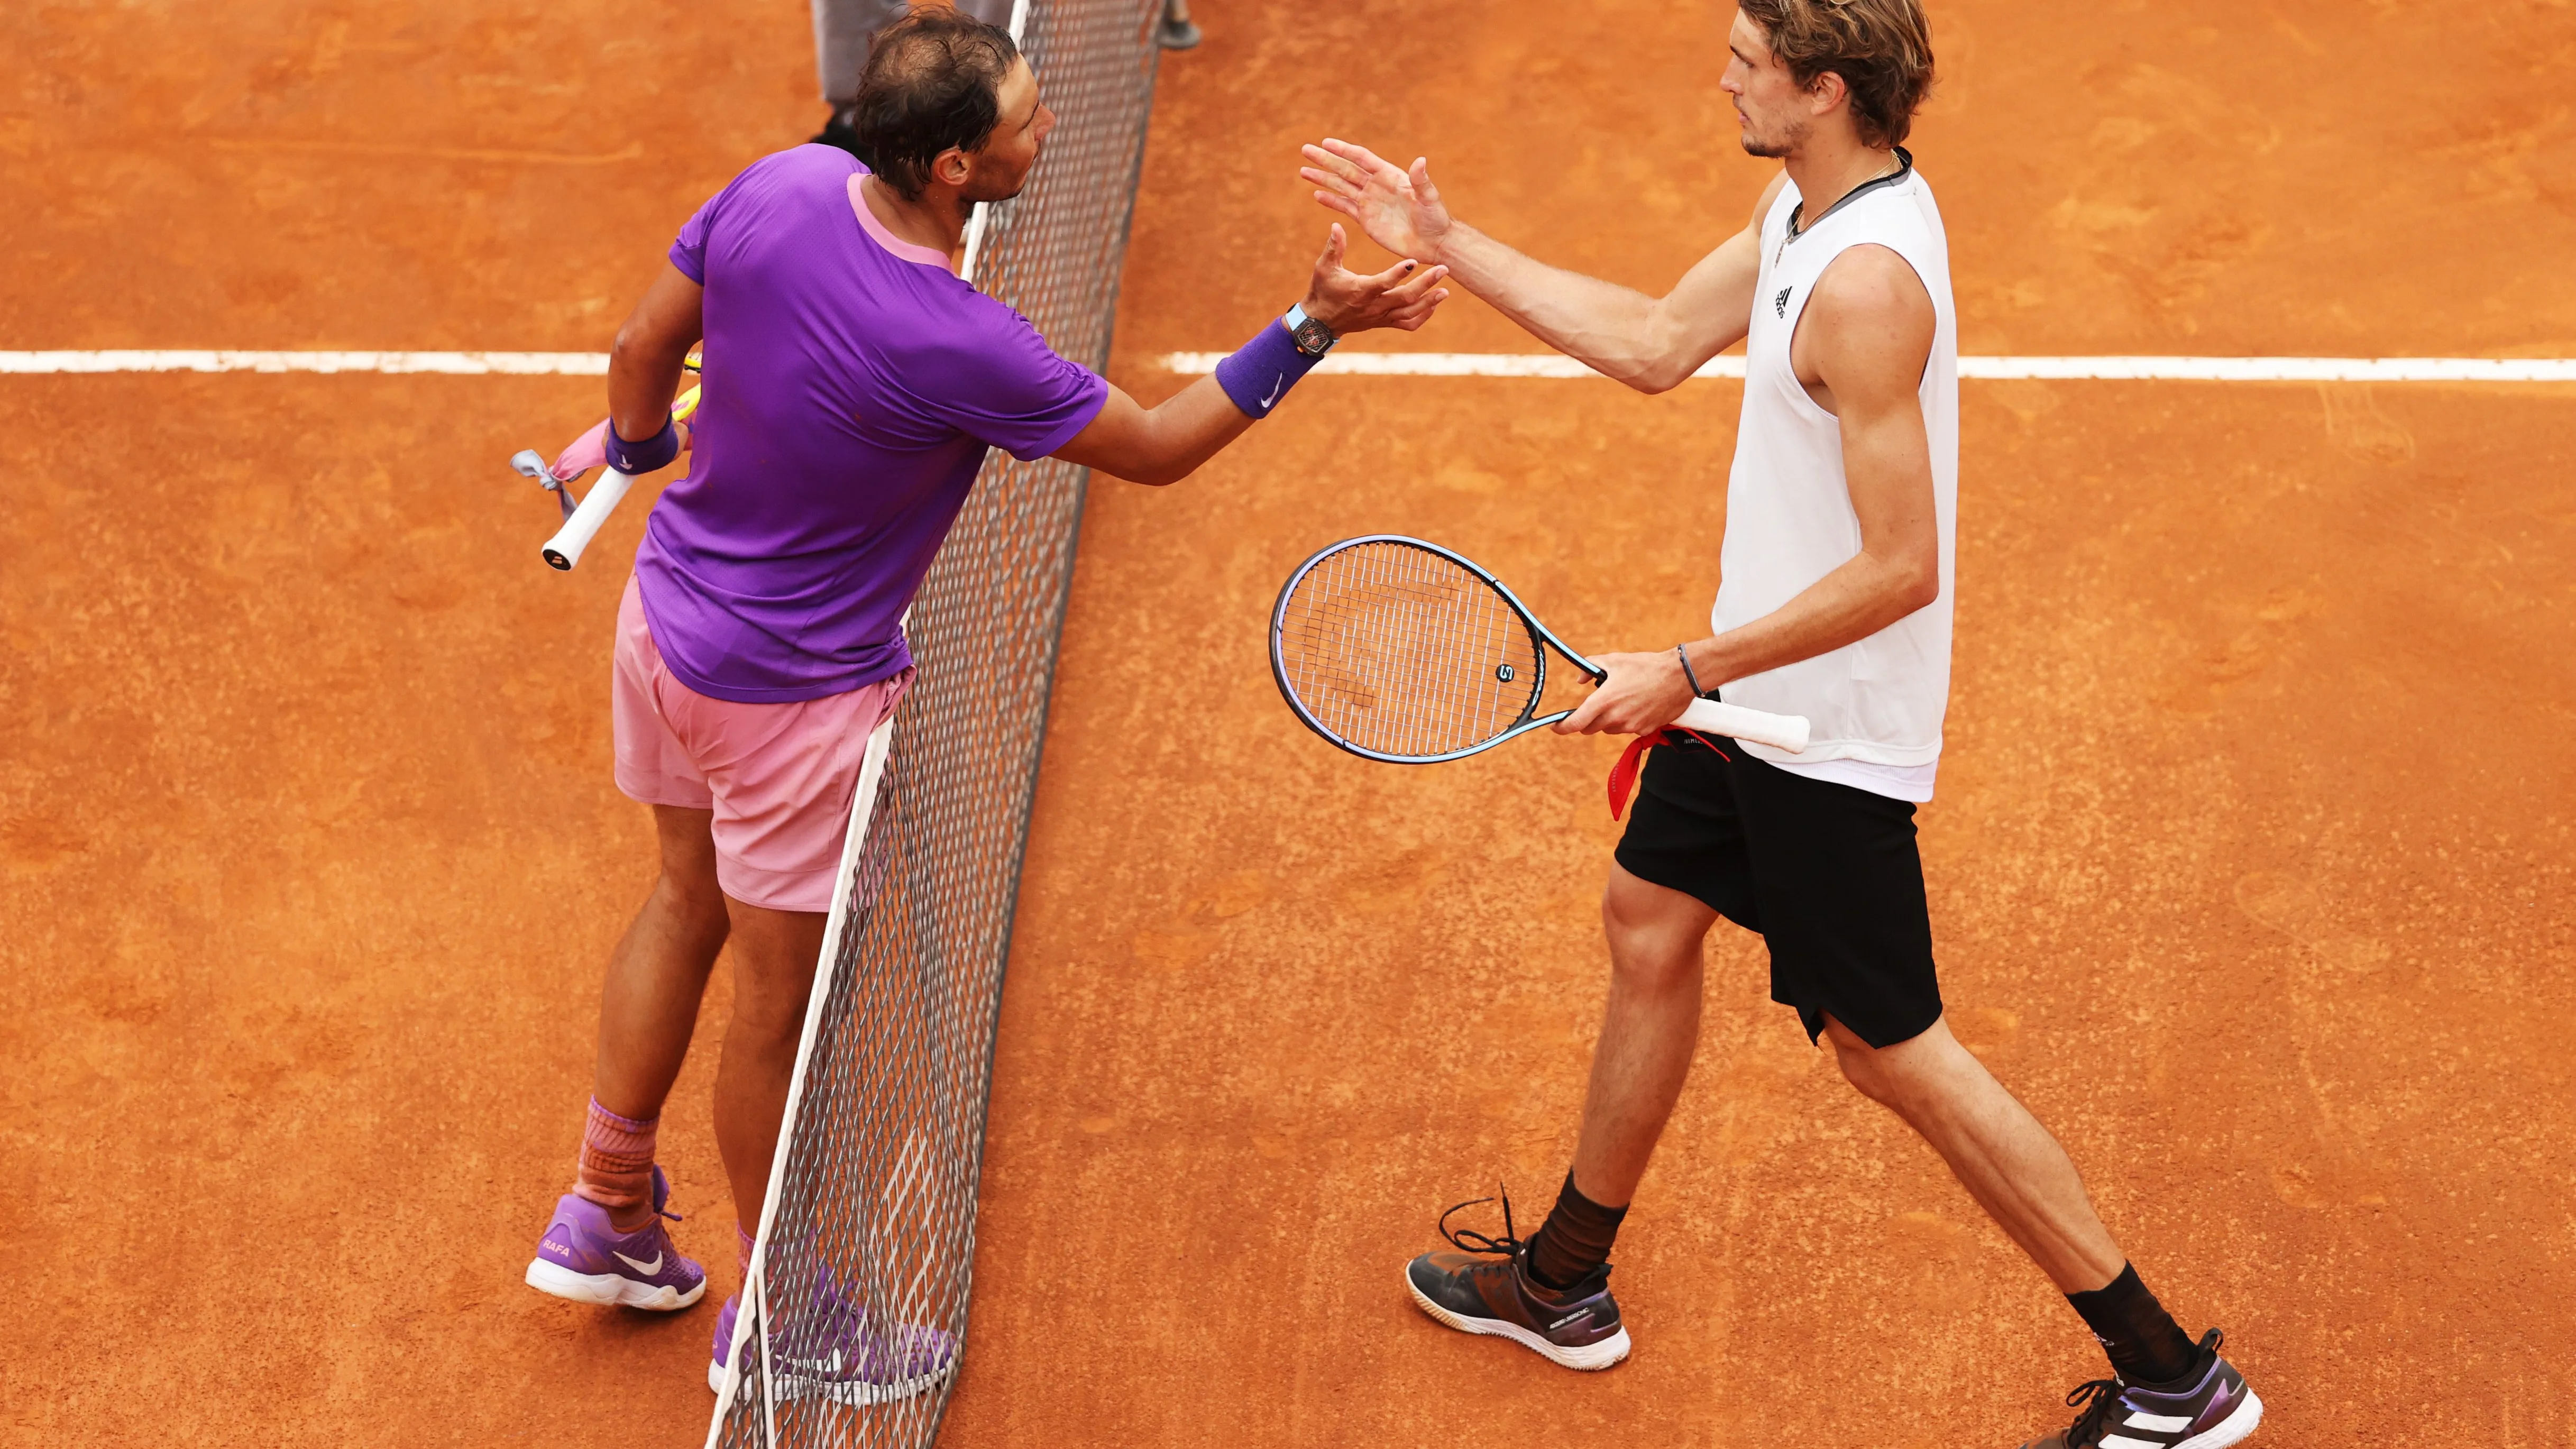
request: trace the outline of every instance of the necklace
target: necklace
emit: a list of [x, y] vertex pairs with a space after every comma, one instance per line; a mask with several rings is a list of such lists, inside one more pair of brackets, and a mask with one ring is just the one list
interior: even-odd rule
[[[1902, 173], [1911, 161], [1901, 149], [1893, 149], [1888, 165], [1850, 188], [1820, 215], [1819, 222], [1854, 195], [1877, 182]], [[1804, 228], [1802, 222], [1804, 203], [1803, 197], [1788, 218], [1782, 246], [1802, 235]]]

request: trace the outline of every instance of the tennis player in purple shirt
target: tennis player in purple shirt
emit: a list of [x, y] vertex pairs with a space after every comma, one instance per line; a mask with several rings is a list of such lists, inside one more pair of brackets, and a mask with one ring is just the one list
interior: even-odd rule
[[[1343, 233], [1335, 226], [1304, 298], [1205, 378], [1151, 410], [1050, 348], [1026, 320], [950, 271], [971, 206], [1019, 193], [1055, 120], [1007, 32], [943, 8], [918, 8], [879, 35], [853, 121], [875, 172], [837, 148], [810, 144], [761, 159], [698, 210], [616, 340], [609, 376], [611, 419], [586, 442], [622, 473], [652, 472], [689, 448], [691, 469], [655, 503], [621, 607], [612, 693], [619, 788], [655, 811], [661, 875], [608, 964], [594, 1088], [573, 1191], [561, 1199], [525, 1275], [533, 1287], [579, 1301], [672, 1311], [699, 1301], [706, 1275], [667, 1235], [668, 1184], [655, 1162], [656, 1129], [720, 948], [732, 947], [737, 987], [715, 1088], [715, 1120], [745, 1262], [757, 1226], [864, 745], [912, 677], [900, 621], [990, 449], [1063, 459], [1148, 484], [1177, 482], [1268, 413], [1341, 334], [1378, 327], [1418, 328], [1445, 297], [1441, 269], [1405, 262], [1375, 277], [1342, 268]], [[932, 1387], [954, 1364], [946, 1336], [823, 1304], [839, 1338], [821, 1363], [801, 1365], [873, 1400]], [[685, 434], [669, 415], [684, 356], [701, 338], [721, 373]], [[718, 1323], [710, 1382], [720, 1384], [735, 1303]]]

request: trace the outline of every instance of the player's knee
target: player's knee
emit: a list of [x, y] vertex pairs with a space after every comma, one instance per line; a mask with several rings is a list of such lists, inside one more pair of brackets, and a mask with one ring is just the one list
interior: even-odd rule
[[1658, 992], [1695, 987], [1702, 973], [1703, 960], [1699, 937], [1649, 925], [1604, 921], [1615, 984], [1628, 989]]
[[1825, 1023], [1825, 1037], [1835, 1051], [1837, 1065], [1846, 1081], [1864, 1096], [1882, 1105], [1901, 1110], [1906, 1098], [1904, 1075], [1895, 1069], [1884, 1052], [1871, 1046], [1837, 1021], [1828, 1016]]
[[1666, 942], [1656, 942], [1653, 949], [1633, 947], [1612, 950], [1612, 976], [1614, 989], [1657, 995], [1697, 991], [1702, 981], [1702, 959], [1695, 945], [1677, 948]]
[[1649, 989], [1668, 989], [1696, 983], [1702, 968], [1702, 945], [1710, 914], [1687, 897], [1616, 874], [1603, 899], [1602, 922], [1616, 977], [1622, 984]]
[[1837, 1063], [1845, 1080], [1862, 1095], [1877, 1103], [1893, 1108], [1897, 1106], [1900, 1094], [1897, 1085], [1864, 1050], [1857, 1053], [1837, 1045]]
[[791, 1051], [800, 1036], [806, 1003], [803, 994], [745, 992], [738, 989], [728, 1030], [728, 1041], [740, 1036], [745, 1045], [755, 1047], [784, 1045]]
[[739, 938], [734, 943], [736, 952], [735, 995], [732, 1011], [732, 1030], [770, 1039], [785, 1039], [791, 1043], [800, 1035], [810, 993], [810, 977], [791, 969], [760, 969], [765, 963], [751, 958], [760, 954], [747, 948]]
[[713, 932], [720, 936], [729, 931], [730, 919], [723, 893], [711, 869], [702, 873], [683, 867], [677, 869], [666, 859], [656, 884], [656, 890], [668, 907], [689, 923], [693, 930]]
[[1831, 1016], [1825, 1018], [1826, 1034], [1836, 1050], [1838, 1065], [1849, 1082], [1866, 1096], [1912, 1121], [1928, 1113], [1938, 1114], [1944, 1101], [1959, 1089], [1958, 1060], [1965, 1057], [1937, 1018], [1931, 1028], [1910, 1038], [1880, 1046], [1871, 1045]]

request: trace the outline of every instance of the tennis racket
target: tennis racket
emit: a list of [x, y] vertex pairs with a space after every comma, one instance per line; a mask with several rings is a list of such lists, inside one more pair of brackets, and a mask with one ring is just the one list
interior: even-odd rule
[[[1376, 535], [1339, 542], [1303, 562], [1284, 585], [1273, 614], [1270, 638], [1274, 677], [1297, 718], [1334, 745], [1368, 759], [1392, 763], [1434, 763], [1471, 755], [1567, 718], [1581, 697], [1549, 702], [1548, 650], [1554, 651], [1596, 685], [1606, 673], [1555, 637], [1496, 577], [1449, 549], [1405, 536]], [[1675, 721], [1686, 728], [1800, 752], [1809, 743], [1809, 721], [1698, 698]]]
[[[570, 486], [582, 476], [579, 471], [569, 478], [558, 478], [541, 454], [525, 448], [512, 456], [511, 467], [557, 495], [563, 520], [558, 531], [540, 550], [545, 562], [560, 572], [572, 569], [632, 486], [633, 478], [611, 466], [601, 468], [602, 477], [587, 498], [576, 497]], [[670, 414], [675, 422], [685, 421], [698, 409], [703, 385], [692, 385], [675, 400]], [[701, 371], [701, 354], [693, 348], [683, 365], [692, 375]]]

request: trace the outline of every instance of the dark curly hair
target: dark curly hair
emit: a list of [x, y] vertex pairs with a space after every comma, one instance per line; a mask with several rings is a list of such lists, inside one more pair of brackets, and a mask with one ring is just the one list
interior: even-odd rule
[[941, 6], [919, 5], [875, 35], [850, 119], [864, 159], [882, 181], [907, 200], [917, 200], [930, 179], [930, 163], [950, 148], [972, 153], [984, 145], [1000, 120], [998, 90], [1021, 54], [1008, 31]]
[[1906, 140], [1913, 116], [1932, 88], [1934, 67], [1928, 24], [1918, 0], [1738, 0], [1740, 11], [1762, 30], [1770, 47], [1802, 87], [1829, 71], [1842, 77], [1850, 99], [1850, 112], [1862, 141], [1872, 146], [1893, 146]]

